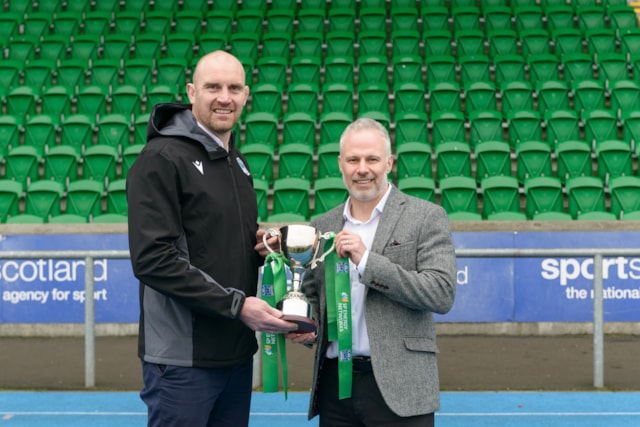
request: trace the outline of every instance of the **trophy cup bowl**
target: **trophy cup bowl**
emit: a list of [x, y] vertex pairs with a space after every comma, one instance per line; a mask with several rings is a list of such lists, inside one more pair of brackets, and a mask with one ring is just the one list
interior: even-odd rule
[[313, 315], [312, 306], [300, 289], [303, 273], [308, 268], [315, 268], [318, 262], [323, 260], [325, 256], [333, 250], [333, 246], [320, 257], [318, 257], [319, 242], [321, 238], [328, 238], [328, 234], [322, 235], [313, 227], [299, 224], [283, 226], [279, 229], [269, 229], [263, 237], [263, 242], [270, 252], [278, 253], [270, 248], [267, 242], [268, 235], [278, 237], [280, 248], [279, 254], [289, 261], [292, 275], [292, 284], [291, 289], [277, 304], [277, 308], [283, 312], [283, 319], [297, 324], [299, 329], [294, 332], [304, 333], [317, 331], [316, 322], [312, 319]]

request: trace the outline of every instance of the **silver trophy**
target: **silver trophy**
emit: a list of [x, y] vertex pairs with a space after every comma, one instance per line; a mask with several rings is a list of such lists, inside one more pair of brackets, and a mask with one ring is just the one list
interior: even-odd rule
[[[290, 263], [292, 276], [291, 289], [277, 304], [277, 308], [283, 312], [285, 320], [298, 324], [299, 328], [296, 332], [315, 332], [317, 328], [316, 324], [312, 317], [312, 307], [306, 297], [300, 290], [303, 273], [308, 268], [315, 269], [318, 262], [322, 262], [326, 256], [335, 249], [335, 243], [320, 256], [318, 256], [319, 242], [322, 238], [326, 240], [334, 236], [333, 232], [321, 234], [313, 227], [305, 225], [289, 225], [276, 229], [268, 229], [263, 238], [263, 243], [270, 252], [279, 254], [287, 259]], [[268, 236], [277, 236], [280, 246], [280, 252], [275, 252], [267, 243]]]

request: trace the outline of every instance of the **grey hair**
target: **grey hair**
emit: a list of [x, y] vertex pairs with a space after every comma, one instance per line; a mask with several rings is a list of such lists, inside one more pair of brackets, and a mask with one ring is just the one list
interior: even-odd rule
[[391, 141], [389, 133], [385, 126], [373, 119], [364, 117], [357, 119], [346, 127], [341, 135], [339, 142], [340, 150], [341, 154], [347, 133], [370, 129], [378, 132], [385, 142], [386, 153], [389, 157], [391, 154]]

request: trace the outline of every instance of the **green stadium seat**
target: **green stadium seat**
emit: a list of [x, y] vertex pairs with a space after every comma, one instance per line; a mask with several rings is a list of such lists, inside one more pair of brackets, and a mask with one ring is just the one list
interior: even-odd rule
[[313, 181], [314, 204], [314, 208], [313, 210], [314, 216], [324, 213], [346, 201], [348, 196], [348, 192], [342, 179], [337, 177], [327, 177], [325, 178], [319, 178]]
[[542, 140], [542, 119], [539, 112], [535, 110], [518, 110], [507, 113], [507, 119], [508, 139], [512, 147], [516, 147], [520, 143], [527, 141], [538, 141]]
[[557, 57], [553, 54], [538, 54], [536, 55], [531, 55], [527, 58], [528, 80], [533, 84], [540, 82], [552, 80], [560, 80], [559, 61]]
[[312, 84], [318, 86], [320, 85], [321, 78], [321, 59], [317, 56], [296, 56], [291, 59], [290, 69], [291, 79], [291, 84], [299, 83]]
[[565, 110], [570, 108], [570, 91], [569, 86], [565, 81], [559, 80], [548, 80], [546, 81], [538, 81], [536, 84], [535, 90], [537, 101], [537, 110], [545, 114], [550, 111], [559, 110]]
[[421, 37], [419, 32], [415, 30], [395, 30], [390, 34], [391, 48], [391, 57], [404, 56], [420, 56], [421, 52], [420, 45]]
[[415, 197], [435, 203], [436, 199], [435, 183], [432, 178], [424, 177], [407, 177], [405, 178], [399, 178], [397, 182], [398, 189], [407, 194]]
[[528, 141], [517, 144], [516, 151], [516, 175], [520, 183], [538, 177], [548, 177], [552, 175], [552, 163], [551, 146], [546, 143], [538, 141]]
[[576, 8], [576, 15], [578, 27], [581, 31], [586, 32], [590, 30], [602, 28], [606, 26], [605, 13], [605, 8], [598, 5], [591, 6], [583, 5]]
[[25, 123], [24, 128], [24, 144], [33, 147], [37, 149], [40, 155], [44, 153], [48, 147], [53, 147], [56, 143], [56, 139], [59, 126], [59, 121], [58, 116], [44, 114], [32, 115]]
[[372, 32], [386, 34], [386, 19], [387, 13], [385, 7], [363, 7], [361, 6], [358, 14], [359, 22], [359, 33], [361, 34], [365, 32]]
[[267, 144], [275, 147], [278, 142], [278, 117], [273, 113], [265, 111], [247, 113], [245, 121], [245, 133], [244, 144], [256, 143]]
[[495, 141], [504, 141], [503, 117], [500, 112], [493, 110], [475, 110], [468, 113], [469, 131], [469, 138], [470, 144], [474, 147], [484, 142]]
[[484, 220], [492, 215], [503, 212], [520, 212], [520, 198], [518, 181], [515, 177], [509, 176], [491, 176], [483, 179], [480, 183], [480, 189], [482, 196], [482, 213]]
[[323, 4], [322, 8], [318, 7], [318, 8], [311, 7], [307, 8], [300, 8], [297, 17], [298, 22], [297, 33], [313, 33], [322, 34], [325, 30], [326, 11]]
[[[111, 12], [113, 12], [119, 8], [120, 1], [118, 0], [101, 0], [94, 5], [93, 8], [98, 11]], [[79, 1], [77, 2], [68, 2], [68, 4], [75, 3], [83, 3]], [[86, 7], [85, 5], [85, 9], [86, 11]]]
[[352, 122], [353, 117], [347, 113], [345, 113], [338, 111], [323, 113], [320, 118], [320, 137], [319, 144], [323, 145], [328, 143], [339, 142], [340, 137], [345, 128]]
[[[124, 46], [124, 39], [118, 44], [109, 49], [114, 52], [113, 55], [109, 55], [110, 59], [118, 60], [127, 52], [125, 57], [128, 59], [130, 53], [132, 58], [136, 59], [157, 60], [161, 60], [163, 46], [165, 42], [165, 37], [164, 33], [145, 33], [133, 35], [131, 43], [132, 51], [129, 53], [129, 48]], [[116, 48], [122, 51], [120, 55], [116, 52]], [[117, 34], [118, 38], [125, 35]], [[181, 58], [181, 60], [187, 61], [187, 58]], [[226, 42], [225, 45], [220, 47], [226, 48]], [[173, 58], [162, 58], [165, 59], [175, 59]]]
[[66, 86], [75, 89], [77, 86], [85, 84], [85, 80], [88, 67], [88, 61], [81, 59], [66, 59], [59, 62], [56, 72], [56, 85]]
[[479, 54], [480, 55], [466, 56], [460, 57], [458, 62], [460, 67], [460, 80], [463, 85], [470, 82], [477, 81], [485, 81], [491, 79], [491, 62], [487, 56]]
[[236, 27], [235, 31], [239, 33], [248, 33], [259, 34], [263, 32], [263, 23], [266, 11], [261, 9], [246, 9], [244, 8], [237, 11], [235, 15]]
[[[173, 18], [174, 12], [170, 10], [154, 10], [156, 9], [144, 13], [142, 23], [142, 28], [145, 34], [168, 34], [171, 30], [171, 25]], [[224, 16], [222, 12], [220, 16]]]
[[97, 59], [92, 61], [88, 71], [88, 76], [90, 85], [104, 86], [108, 87], [118, 85], [120, 82], [121, 59]]
[[564, 28], [559, 28], [552, 31], [551, 35], [554, 47], [554, 52], [561, 60], [564, 55], [575, 55], [582, 54], [583, 50], [583, 38], [582, 33], [579, 29], [572, 27], [562, 27]]
[[527, 57], [531, 55], [546, 54], [551, 54], [551, 37], [548, 31], [543, 29], [527, 29], [519, 32], [519, 37], [521, 48], [521, 53], [523, 57]]
[[526, 62], [523, 56], [516, 54], [511, 55], [504, 55], [496, 56], [493, 61], [495, 81], [498, 85], [504, 82], [522, 81], [526, 80]]
[[557, 29], [574, 28], [574, 19], [575, 15], [572, 7], [564, 2], [557, 5], [550, 5], [545, 8], [545, 13], [547, 28], [552, 33]]
[[544, 13], [541, 7], [536, 5], [523, 5], [521, 6], [517, 6], [513, 8], [515, 29], [519, 32], [532, 29], [542, 29], [544, 24]]
[[500, 85], [501, 111], [505, 116], [511, 112], [525, 110], [533, 110], [534, 104], [534, 91], [531, 83], [524, 81], [512, 81], [508, 82], [505, 82]]
[[481, 30], [475, 29], [467, 29], [465, 30], [459, 30], [455, 31], [454, 36], [456, 47], [456, 57], [461, 58], [467, 56], [471, 57], [485, 54], [485, 35]]
[[0, 63], [0, 83], [2, 87], [0, 94], [5, 94], [8, 90], [8, 89], [18, 85], [20, 81], [21, 75], [24, 65], [24, 61], [7, 59], [3, 59]]
[[20, 144], [20, 136], [23, 129], [23, 115], [12, 115], [6, 114], [4, 115], [0, 115], [0, 159], [3, 159], [8, 149], [16, 146]]
[[[126, 217], [128, 214], [128, 206], [126, 194], [126, 179], [119, 179], [110, 182], [107, 188], [106, 195], [106, 208], [105, 213], [110, 214], [118, 214]], [[99, 215], [93, 218], [98, 218], [101, 215]]]
[[609, 23], [610, 27], [620, 32], [629, 29], [638, 28], [638, 18], [633, 8], [628, 5], [626, 1], [616, 5], [609, 5], [606, 10], [606, 13], [609, 19]]
[[82, 21], [83, 34], [99, 34], [104, 35], [109, 34], [112, 15], [112, 11], [96, 10], [88, 10], [84, 15]]
[[37, 104], [40, 92], [39, 88], [28, 86], [17, 86], [9, 90], [5, 98], [5, 103], [6, 113], [12, 115], [20, 115], [27, 118], [31, 115], [36, 114], [37, 110]]
[[272, 4], [271, 9], [267, 11], [266, 20], [266, 32], [284, 32], [289, 34], [290, 37], [293, 32], [296, 12], [296, 6], [288, 7], [277, 7]]
[[464, 84], [463, 96], [464, 102], [464, 110], [469, 114], [474, 111], [493, 110], [497, 110], [496, 93], [496, 85], [491, 81], [477, 81], [475, 82], [468, 82]]
[[631, 147], [629, 143], [618, 140], [609, 140], [599, 142], [595, 148], [595, 153], [597, 164], [597, 176], [608, 183], [610, 179], [622, 176], [629, 176], [633, 175], [633, 164]]
[[93, 116], [106, 114], [109, 100], [109, 87], [98, 85], [88, 85], [80, 87], [75, 97], [76, 101], [76, 111], [82, 114]]
[[453, 31], [457, 32], [461, 30], [480, 30], [480, 9], [474, 5], [470, 6], [451, 6], [451, 16], [453, 27]]
[[[39, 59], [44, 60], [60, 61], [66, 59], [70, 37], [63, 35], [54, 34], [43, 36], [39, 45], [38, 56]], [[57, 67], [57, 62], [56, 66], [50, 71], [54, 72]]]
[[563, 212], [564, 200], [562, 183], [558, 178], [549, 176], [539, 176], [526, 179], [524, 182], [525, 206], [525, 213], [529, 219], [538, 219], [540, 214], [550, 212]]
[[414, 6], [410, 7], [402, 7], [392, 8], [390, 11], [391, 31], [404, 30], [419, 31], [419, 18], [420, 14], [418, 8]]
[[342, 31], [355, 32], [356, 28], [356, 8], [346, 8], [336, 7], [332, 5], [327, 11], [328, 31]]
[[345, 83], [330, 83], [324, 85], [322, 89], [322, 113], [340, 112], [353, 115], [354, 109], [354, 90], [352, 85]]
[[207, 11], [204, 17], [204, 34], [218, 33], [221, 34], [231, 34], [233, 28], [235, 13], [233, 10], [215, 10], [211, 11]]
[[463, 113], [459, 111], [445, 111], [432, 113], [432, 142], [436, 147], [441, 143], [453, 141], [455, 142], [466, 141], [465, 120]]
[[534, 215], [533, 220], [538, 221], [569, 221], [574, 220], [569, 213], [563, 212], [542, 212]]
[[308, 222], [308, 218], [302, 215], [294, 213], [290, 213], [281, 213], [269, 215], [266, 220], [269, 223], [282, 223], [286, 224], [299, 223], [304, 223]]
[[132, 58], [124, 61], [122, 68], [123, 72], [122, 81], [124, 85], [130, 85], [142, 87], [148, 86], [152, 83], [152, 79], [155, 68], [155, 60], [150, 58]]
[[580, 176], [567, 180], [565, 185], [568, 201], [568, 211], [574, 219], [578, 219], [578, 216], [590, 212], [602, 212], [606, 211], [604, 184], [601, 178], [589, 176]]
[[430, 83], [428, 87], [428, 96], [430, 112], [432, 116], [437, 113], [441, 113], [461, 110], [461, 89], [459, 84], [454, 81], [440, 81], [442, 82]]
[[22, 199], [23, 185], [16, 181], [9, 179], [2, 179], [0, 182], [0, 223], [6, 223], [8, 218], [14, 217], [20, 213], [20, 200]]
[[88, 218], [80, 215], [72, 214], [61, 214], [55, 215], [50, 217], [49, 222], [51, 224], [71, 224], [86, 223], [90, 222]]
[[424, 85], [419, 81], [414, 83], [410, 82], [401, 83], [394, 85], [393, 101], [394, 109], [394, 114], [402, 113], [419, 112], [426, 113], [426, 95]]
[[634, 176], [625, 176], [610, 179], [608, 184], [610, 196], [610, 212], [614, 214], [617, 218], [625, 219], [628, 213], [640, 211], [640, 177]]
[[423, 7], [421, 11], [422, 24], [423, 28], [423, 33], [426, 33], [432, 30], [450, 30], [450, 26], [449, 21], [450, 13], [448, 8], [443, 6], [436, 6], [432, 7]]
[[488, 214], [486, 219], [490, 221], [526, 221], [527, 219], [526, 215], [522, 212], [506, 211], [498, 212]]
[[97, 224], [114, 223], [128, 223], [128, 216], [123, 214], [112, 214], [109, 213], [100, 215], [94, 217], [92, 222]]
[[426, 81], [428, 86], [442, 82], [456, 82], [456, 73], [457, 62], [454, 56], [448, 55], [437, 55], [435, 56], [426, 57], [424, 61], [426, 69]]
[[425, 58], [433, 56], [448, 55], [453, 55], [453, 34], [448, 30], [432, 30], [427, 32], [423, 32], [422, 36], [422, 40], [424, 47], [424, 54]]
[[621, 116], [622, 132], [623, 140], [628, 141], [637, 150], [640, 146], [640, 111], [635, 110], [627, 111], [621, 111]]
[[327, 56], [324, 61], [324, 80], [325, 84], [332, 83], [339, 83], [354, 84], [354, 67], [355, 65], [353, 56], [343, 55], [338, 56]]
[[441, 181], [447, 178], [459, 176], [472, 177], [472, 171], [471, 150], [468, 144], [461, 142], [443, 142], [435, 147], [436, 159], [436, 172], [437, 180]]
[[433, 176], [432, 169], [432, 151], [431, 146], [422, 142], [407, 142], [397, 146], [396, 153], [396, 175], [398, 181], [405, 178], [414, 177], [426, 177], [430, 178]]
[[389, 113], [390, 111], [389, 94], [388, 85], [376, 83], [366, 83], [358, 86], [357, 94], [358, 110], [358, 114], [359, 116], [367, 112], [376, 111]]
[[316, 122], [315, 117], [308, 113], [300, 112], [293, 112], [285, 115], [283, 121], [282, 140], [283, 144], [298, 143], [306, 145], [314, 148], [316, 139]]
[[186, 9], [176, 11], [174, 17], [174, 26], [173, 31], [176, 33], [189, 33], [199, 35], [202, 31], [202, 23], [204, 19], [204, 13], [200, 10], [190, 10]]
[[10, 149], [7, 153], [5, 163], [5, 178], [14, 180], [24, 185], [28, 185], [32, 181], [38, 180], [39, 174], [39, 167], [42, 157], [37, 148], [25, 145], [20, 145]]
[[338, 56], [346, 56], [355, 57], [355, 33], [348, 31], [330, 31], [326, 33], [325, 40], [325, 57]]
[[73, 114], [64, 118], [60, 125], [60, 144], [67, 145], [74, 147], [78, 153], [81, 153], [85, 147], [92, 145], [92, 141], [95, 124], [95, 120], [90, 115], [77, 113], [79, 114]]
[[107, 115], [101, 116], [97, 124], [97, 144], [109, 146], [115, 148], [119, 152], [125, 147], [129, 145], [129, 140], [131, 124], [129, 116], [122, 114], [113, 113]]
[[570, 109], [560, 109], [556, 110], [549, 110], [544, 115], [544, 120], [546, 132], [546, 142], [554, 146], [563, 141], [574, 140], [580, 139], [580, 121], [577, 111]]
[[150, 117], [150, 113], [147, 112], [143, 114], [135, 116], [133, 124], [133, 134], [134, 138], [133, 140], [133, 144], [146, 144], [146, 137], [147, 129]]
[[33, 215], [44, 219], [47, 223], [51, 217], [61, 213], [61, 202], [64, 192], [63, 184], [59, 182], [46, 179], [32, 182], [26, 189], [25, 204], [25, 214]]
[[323, 49], [324, 36], [322, 32], [313, 32], [306, 31], [302, 32], [298, 32], [294, 34], [294, 46], [293, 57], [313, 57], [320, 58], [322, 57]]
[[[230, 10], [236, 12], [239, 8], [239, 2], [235, 0], [218, 0], [212, 5], [212, 9], [215, 11], [222, 10]], [[197, 4], [199, 8], [204, 6], [204, 2], [201, 0], [185, 0], [184, 3], [190, 2], [193, 4]]]
[[74, 36], [69, 44], [69, 58], [87, 61], [98, 58], [99, 50], [102, 44], [103, 35], [99, 34], [79, 34]]
[[420, 56], [412, 55], [407, 56], [394, 56], [391, 61], [392, 71], [392, 81], [394, 86], [401, 83], [423, 83], [422, 66], [422, 60]]
[[[46, 13], [50, 16], [53, 15], [52, 26], [51, 30], [53, 34], [62, 36], [71, 37], [79, 33], [81, 28], [81, 19], [79, 19], [77, 13], [63, 11], [53, 14], [50, 12]], [[41, 2], [41, 4], [46, 4], [49, 2]], [[47, 34], [46, 31], [43, 36]]]
[[263, 34], [261, 44], [262, 48], [259, 60], [262, 58], [274, 57], [283, 58], [287, 64], [290, 54], [290, 47], [292, 39], [292, 35], [291, 32], [281, 31], [272, 31]]
[[131, 35], [141, 33], [142, 25], [142, 15], [139, 11], [119, 10], [114, 10], [113, 22], [113, 33], [118, 34], [124, 34]]
[[617, 81], [609, 82], [610, 108], [621, 113], [625, 111], [636, 110], [640, 110], [640, 84], [633, 80], [619, 80]]
[[388, 62], [386, 56], [358, 56], [358, 80], [359, 84], [374, 82], [383, 82], [387, 80], [389, 75], [387, 68], [388, 68]]
[[71, 114], [72, 108], [73, 97], [71, 89], [66, 86], [55, 85], [57, 86], [51, 86], [44, 90], [40, 98], [40, 106], [42, 114], [48, 114], [59, 117]]
[[64, 145], [57, 145], [49, 148], [44, 154], [44, 173], [43, 178], [47, 180], [53, 180], [61, 183], [66, 187], [70, 181], [78, 179], [78, 165], [80, 161], [80, 155], [75, 147]]
[[146, 96], [146, 111], [150, 111], [156, 104], [163, 103], [174, 103], [180, 101], [180, 96], [177, 85], [169, 85], [159, 84], [157, 85], [152, 85], [147, 87]]
[[320, 145], [317, 150], [317, 179], [329, 177], [341, 177], [341, 174], [337, 160], [340, 153], [339, 142], [332, 142]]
[[557, 176], [564, 182], [571, 178], [583, 176], [590, 176], [592, 172], [591, 146], [583, 141], [565, 141], [557, 144], [555, 148], [555, 156], [557, 160]]
[[587, 220], [598, 221], [610, 221], [619, 219], [615, 215], [609, 212], [603, 211], [592, 211], [594, 212], [589, 212], [578, 214], [577, 220], [583, 221]]
[[53, 14], [37, 12], [27, 12], [24, 17], [22, 23], [21, 33], [28, 36], [32, 36], [38, 38], [42, 37], [44, 35], [49, 33]]
[[36, 58], [36, 51], [40, 41], [39, 36], [21, 34], [13, 37], [8, 41], [7, 48], [7, 59], [25, 62]]
[[89, 179], [104, 183], [109, 182], [114, 180], [116, 176], [116, 164], [119, 158], [117, 148], [106, 145], [94, 145], [86, 148], [82, 156], [82, 178]]
[[406, 143], [416, 142], [424, 144], [428, 144], [428, 123], [426, 113], [406, 112], [408, 113], [395, 113], [395, 130], [394, 139], [396, 147], [398, 147]]
[[585, 30], [585, 39], [588, 53], [592, 55], [596, 54], [597, 55], [612, 53], [616, 53], [617, 39], [616, 30], [612, 28], [598, 27]]
[[599, 80], [587, 79], [589, 80], [572, 81], [571, 90], [573, 101], [573, 108], [577, 111], [587, 111], [599, 109], [604, 109], [606, 104], [606, 92], [604, 82]]
[[599, 79], [609, 83], [614, 83], [621, 80], [625, 80], [629, 79], [630, 73], [630, 69], [626, 54], [612, 52], [614, 53], [604, 53], [596, 55], [596, 66]]
[[[450, 220], [452, 214], [460, 212], [466, 212], [474, 214], [479, 214], [478, 205], [478, 199], [477, 188], [475, 179], [467, 176], [453, 176], [442, 179], [439, 183], [440, 195], [440, 203], [450, 217]], [[473, 219], [482, 219], [479, 215]]]
[[311, 181], [299, 178], [281, 178], [274, 181], [273, 188], [273, 207], [272, 214], [281, 214], [285, 213], [292, 214], [298, 214], [308, 220], [310, 216], [310, 210], [309, 201], [311, 185]]
[[319, 100], [318, 93], [319, 91], [317, 86], [313, 84], [301, 83], [291, 83], [287, 89], [287, 114], [303, 113], [311, 117], [314, 120], [318, 113]]
[[3, 11], [3, 13], [0, 17], [0, 39], [5, 40], [10, 40], [14, 36], [18, 35], [20, 30], [20, 26], [22, 22], [23, 18], [23, 13], [14, 12], [10, 11]]
[[617, 116], [613, 111], [606, 109], [597, 109], [583, 112], [582, 119], [584, 131], [584, 140], [596, 145], [601, 141], [609, 140], [618, 138]]
[[274, 147], [266, 144], [257, 144], [243, 144], [240, 148], [240, 150], [247, 162], [250, 170], [254, 179], [258, 179], [270, 183], [274, 177]]
[[487, 33], [494, 30], [505, 29], [512, 29], [513, 25], [512, 20], [512, 10], [504, 4], [486, 5], [482, 8], [482, 12], [484, 19], [484, 28]]
[[278, 150], [278, 179], [287, 178], [299, 178], [307, 180], [312, 180], [313, 176], [313, 147], [304, 143], [287, 143], [280, 146]]
[[500, 141], [486, 141], [476, 145], [474, 150], [475, 156], [476, 172], [476, 180], [481, 183], [486, 179], [496, 176], [511, 176], [511, 150], [508, 143]]
[[110, 111], [113, 113], [125, 114], [129, 115], [132, 114], [136, 115], [142, 113], [143, 89], [139, 86], [127, 84], [123, 84], [115, 88], [114, 89], [111, 95], [111, 104]]
[[586, 53], [577, 52], [579, 53], [563, 53], [561, 57], [561, 61], [564, 79], [566, 81], [572, 83], [586, 80], [590, 80], [594, 78], [594, 68], [593, 57]]
[[26, 214], [18, 214], [7, 218], [6, 223], [9, 224], [44, 224], [44, 219], [40, 217], [34, 215]]
[[258, 221], [265, 221], [268, 217], [269, 212], [268, 211], [269, 184], [267, 181], [254, 177], [253, 182], [254, 190], [256, 193], [256, 198], [258, 210]]
[[492, 58], [502, 55], [511, 55], [518, 54], [518, 34], [513, 30], [507, 27], [504, 27], [499, 29], [494, 29], [487, 32], [487, 36], [489, 49], [489, 56]]
[[[237, 57], [248, 58], [254, 62], [258, 59], [259, 35], [255, 33], [245, 32], [237, 32], [230, 35], [229, 40], [229, 44], [230, 52]], [[192, 49], [192, 47], [185, 46], [184, 41], [174, 37], [173, 44], [175, 48], [171, 50], [172, 56], [176, 56], [179, 57], [184, 56], [184, 49]], [[167, 35], [167, 44], [169, 41]], [[192, 38], [190, 35], [187, 39]], [[181, 50], [183, 54], [180, 55]]]
[[66, 209], [64, 213], [78, 215], [90, 219], [101, 214], [102, 210], [101, 202], [104, 191], [104, 183], [89, 179], [79, 179], [69, 183], [66, 196]]

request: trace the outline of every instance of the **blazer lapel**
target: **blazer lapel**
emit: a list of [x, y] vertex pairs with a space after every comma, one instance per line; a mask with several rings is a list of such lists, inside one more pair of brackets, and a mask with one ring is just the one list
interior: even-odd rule
[[382, 254], [385, 246], [389, 240], [404, 210], [405, 199], [402, 197], [402, 193], [393, 186], [386, 203], [375, 234], [371, 250], [379, 254]]

